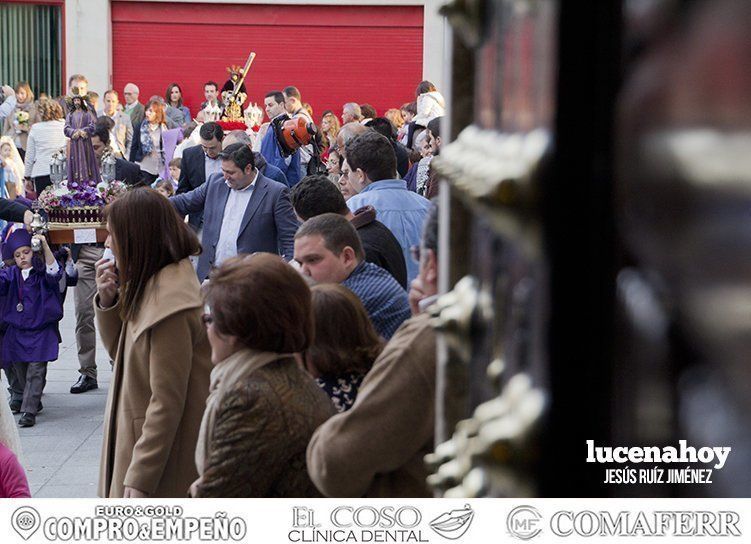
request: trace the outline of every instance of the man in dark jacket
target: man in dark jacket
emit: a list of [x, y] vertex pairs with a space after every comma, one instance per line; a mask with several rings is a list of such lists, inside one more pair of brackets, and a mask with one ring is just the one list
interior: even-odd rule
[[[130, 186], [138, 186], [144, 184], [144, 180], [141, 174], [140, 165], [130, 162], [118, 157], [115, 164], [115, 179], [123, 181]], [[92, 136], [91, 140], [95, 155], [100, 162], [106, 149], [110, 147], [110, 133], [112, 120], [108, 118], [101, 118], [97, 122], [94, 134]]]
[[406, 175], [409, 169], [409, 153], [407, 149], [404, 145], [397, 141], [396, 136], [396, 129], [389, 119], [383, 117], [377, 117], [366, 123], [366, 126], [385, 136], [392, 145], [397, 161], [397, 170], [399, 177], [403, 179]]
[[[223, 147], [224, 132], [221, 126], [215, 122], [206, 122], [199, 128], [200, 145], [187, 148], [183, 153], [181, 164], [181, 171], [176, 195], [187, 193], [203, 185], [209, 177], [215, 174], [221, 174], [221, 161], [219, 157]], [[203, 219], [203, 212], [189, 214], [189, 224], [196, 230], [200, 230]]]
[[405, 259], [398, 241], [390, 230], [376, 219], [377, 212], [371, 205], [358, 209], [354, 213], [350, 212], [340, 191], [326, 176], [313, 175], [306, 177], [291, 190], [290, 197], [297, 216], [303, 221], [325, 213], [336, 213], [347, 218], [355, 228], [362, 242], [366, 261], [373, 263], [387, 270], [403, 288], [407, 289], [407, 275]]

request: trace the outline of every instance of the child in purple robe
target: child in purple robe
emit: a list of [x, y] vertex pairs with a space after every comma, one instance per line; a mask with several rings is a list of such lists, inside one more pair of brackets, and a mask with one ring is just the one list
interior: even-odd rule
[[[63, 313], [60, 290], [60, 282], [63, 275], [63, 269], [56, 260], [44, 236], [39, 235], [31, 236], [24, 228], [18, 228], [10, 232], [3, 246], [3, 256], [12, 256], [15, 264], [0, 271], [0, 297], [5, 297], [1, 310], [6, 327], [1, 350], [3, 364], [12, 364], [18, 387], [24, 391], [20, 410], [22, 414], [18, 426], [27, 427], [35, 425], [37, 414], [41, 407], [41, 397], [46, 381], [47, 363], [58, 358], [58, 322], [62, 319]], [[40, 241], [44, 261], [33, 254], [31, 247], [33, 238]]]

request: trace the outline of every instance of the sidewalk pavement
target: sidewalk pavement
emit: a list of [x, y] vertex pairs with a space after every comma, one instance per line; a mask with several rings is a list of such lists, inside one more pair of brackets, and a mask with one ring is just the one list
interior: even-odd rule
[[[99, 389], [75, 395], [68, 391], [79, 377], [75, 330], [75, 316], [72, 289], [66, 299], [64, 317], [60, 324], [61, 340], [59, 360], [48, 364], [47, 382], [42, 399], [44, 409], [37, 417], [36, 426], [28, 428], [19, 428], [23, 451], [22, 463], [26, 470], [33, 498], [61, 498], [96, 497], [101, 451], [104, 413], [111, 374], [109, 359], [97, 335], [97, 360]], [[3, 375], [3, 391], [8, 387]]]

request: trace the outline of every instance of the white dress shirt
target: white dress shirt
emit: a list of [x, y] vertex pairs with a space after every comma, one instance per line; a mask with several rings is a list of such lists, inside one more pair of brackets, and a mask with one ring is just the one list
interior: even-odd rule
[[204, 152], [205, 162], [205, 180], [207, 180], [214, 174], [221, 174], [221, 159], [218, 157], [214, 159], [210, 158]]
[[253, 192], [259, 173], [256, 168], [256, 173], [252, 182], [246, 188], [239, 190], [231, 189], [223, 214], [223, 218], [215, 255], [214, 266], [220, 266], [224, 260], [233, 257], [237, 255], [237, 239], [240, 233], [240, 229], [244, 215]]

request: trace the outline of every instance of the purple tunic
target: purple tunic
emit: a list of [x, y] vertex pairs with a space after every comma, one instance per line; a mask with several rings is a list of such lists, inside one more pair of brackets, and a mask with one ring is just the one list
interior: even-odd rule
[[[26, 281], [22, 280], [21, 270], [15, 265], [0, 271], [0, 296], [4, 297], [2, 309], [2, 317], [7, 327], [2, 346], [2, 360], [5, 365], [14, 362], [43, 362], [57, 360], [59, 351], [57, 328], [57, 323], [63, 318], [63, 310], [59, 289], [59, 283], [63, 273], [62, 266], [54, 276], [33, 269]], [[18, 312], [19, 292], [22, 293], [23, 311]]]
[[[80, 109], [75, 109], [68, 114], [64, 130], [65, 135], [71, 138], [68, 154], [68, 183], [76, 182], [78, 183], [92, 181], [96, 183], [100, 181], [99, 169], [91, 141], [91, 137], [95, 130], [96, 117], [91, 112]], [[78, 130], [84, 130], [88, 136], [84, 138], [73, 139], [72, 134]]]

